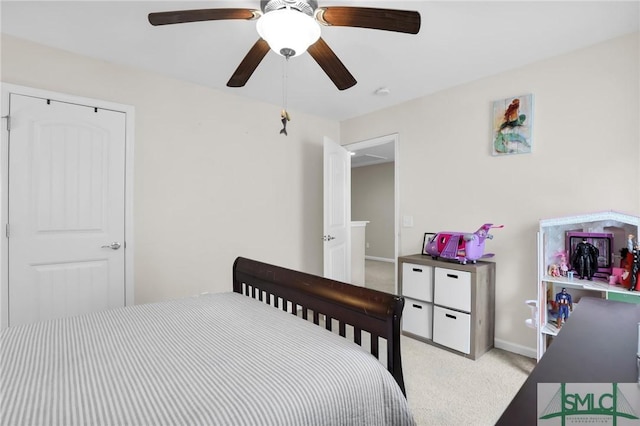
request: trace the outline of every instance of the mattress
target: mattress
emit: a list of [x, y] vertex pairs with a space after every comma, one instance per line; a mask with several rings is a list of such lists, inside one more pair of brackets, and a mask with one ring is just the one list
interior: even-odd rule
[[0, 336], [0, 425], [12, 425], [354, 425], [413, 425], [414, 421], [404, 396], [392, 376], [378, 360], [357, 345], [307, 321], [237, 293], [220, 293], [166, 302], [140, 305], [5, 329]]

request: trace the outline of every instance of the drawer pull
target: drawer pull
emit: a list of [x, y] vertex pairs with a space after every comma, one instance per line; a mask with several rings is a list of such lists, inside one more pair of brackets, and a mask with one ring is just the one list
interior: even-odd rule
[[449, 314], [445, 314], [446, 317], [454, 319], [457, 319], [456, 316]]
[[417, 304], [416, 304], [411, 305], [415, 308], [422, 309], [422, 306]]
[[447, 277], [451, 278], [458, 279], [458, 275], [452, 274], [447, 274]]
[[412, 270], [415, 272], [423, 272], [423, 270], [418, 268], [413, 268]]

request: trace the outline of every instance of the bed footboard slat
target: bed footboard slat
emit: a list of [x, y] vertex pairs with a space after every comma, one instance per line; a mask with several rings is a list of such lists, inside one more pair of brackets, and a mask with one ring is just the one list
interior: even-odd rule
[[[339, 322], [339, 335], [345, 335], [344, 330], [346, 323], [353, 327], [353, 341], [362, 346], [362, 331], [368, 332], [371, 337], [371, 352], [374, 356], [379, 357], [379, 337], [386, 340], [386, 352], [387, 368], [393, 376], [404, 393], [405, 391], [402, 369], [400, 346], [400, 322], [405, 301], [401, 297], [277, 266], [239, 257], [233, 264], [233, 291], [256, 298], [256, 289], [266, 294], [266, 303], [270, 305], [273, 294], [275, 307], [279, 309], [279, 299], [283, 300], [282, 310], [286, 311], [290, 302], [294, 307], [294, 314], [301, 306], [303, 319], [307, 319], [309, 308], [313, 313], [313, 323], [320, 326], [320, 315], [325, 316], [325, 328], [331, 331], [333, 318]], [[252, 288], [251, 295], [248, 290], [248, 286]]]
[[339, 324], [339, 335], [343, 337], [346, 337], [346, 326], [344, 322], [340, 321]]
[[375, 356], [377, 358], [379, 355], [379, 336], [373, 335], [371, 335], [370, 350], [371, 354]]
[[326, 330], [331, 331], [332, 331], [332, 324], [333, 318], [332, 318], [329, 316], [325, 315], [325, 326]]
[[362, 345], [362, 330], [359, 328], [354, 328], [354, 342], [359, 345]]

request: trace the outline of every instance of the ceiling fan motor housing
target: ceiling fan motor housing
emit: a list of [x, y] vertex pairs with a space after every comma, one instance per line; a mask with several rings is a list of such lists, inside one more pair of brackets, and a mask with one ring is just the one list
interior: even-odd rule
[[314, 11], [318, 6], [316, 0], [261, 0], [261, 8], [264, 14], [276, 10], [282, 9], [288, 7], [299, 11], [309, 16], [313, 16]]
[[306, 51], [308, 47], [319, 39], [321, 31], [318, 23], [313, 16], [314, 11], [309, 1], [293, 0], [272, 0], [261, 2], [264, 12], [256, 24], [257, 31], [261, 38], [267, 41], [273, 51], [287, 58], [298, 56]]

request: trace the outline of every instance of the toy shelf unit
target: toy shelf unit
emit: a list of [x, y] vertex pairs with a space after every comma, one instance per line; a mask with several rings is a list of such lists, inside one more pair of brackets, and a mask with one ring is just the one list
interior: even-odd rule
[[415, 254], [398, 257], [398, 275], [399, 291], [405, 298], [402, 322], [403, 334], [473, 360], [477, 359], [494, 346], [495, 296], [495, 263], [480, 261], [464, 264], [452, 261], [436, 260], [427, 255]]
[[[571, 296], [574, 310], [579, 308], [579, 302], [582, 297], [593, 297], [632, 303], [640, 303], [640, 291], [631, 291], [616, 279], [615, 275], [619, 269], [621, 257], [620, 250], [627, 247], [628, 234], [632, 234], [637, 237], [640, 224], [639, 217], [612, 211], [540, 220], [538, 235], [538, 283], [537, 354], [538, 360], [543, 356], [553, 337], [561, 331], [557, 323], [555, 297], [564, 287]], [[585, 276], [582, 280], [576, 271], [572, 271], [574, 264], [569, 268], [563, 267], [565, 263], [571, 263], [571, 258], [577, 244], [583, 238], [598, 249], [597, 266], [591, 281]]]

